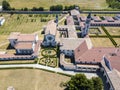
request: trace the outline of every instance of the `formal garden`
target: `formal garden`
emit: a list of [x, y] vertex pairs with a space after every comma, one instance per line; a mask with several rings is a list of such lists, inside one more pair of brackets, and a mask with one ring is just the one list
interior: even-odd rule
[[58, 61], [57, 56], [57, 52], [56, 48], [42, 48], [41, 51], [41, 57], [38, 61], [38, 63], [46, 66], [55, 67], [57, 66], [57, 59]]

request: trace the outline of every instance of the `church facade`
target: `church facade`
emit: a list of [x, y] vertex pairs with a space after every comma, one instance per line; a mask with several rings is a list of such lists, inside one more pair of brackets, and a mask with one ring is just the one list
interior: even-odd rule
[[49, 21], [46, 27], [44, 27], [44, 33], [45, 31], [44, 39], [42, 43], [42, 46], [48, 47], [49, 46], [54, 46], [52, 47], [56, 46], [56, 42], [55, 37], [56, 35], [57, 25], [54, 20], [50, 20], [52, 21]]

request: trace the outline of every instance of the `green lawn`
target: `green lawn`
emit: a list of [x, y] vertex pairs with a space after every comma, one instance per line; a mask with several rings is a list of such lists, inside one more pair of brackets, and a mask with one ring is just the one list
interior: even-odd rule
[[[6, 0], [10, 3], [11, 7], [16, 7], [14, 8], [20, 9], [26, 7], [31, 8], [35, 6], [36, 7], [41, 7], [39, 6], [46, 8], [44, 9], [48, 9], [51, 5], [55, 5], [60, 4], [64, 6], [67, 5], [74, 5], [72, 4], [79, 5], [81, 8], [86, 9], [103, 9], [107, 8], [106, 0]], [[0, 0], [1, 1], [3, 0]]]

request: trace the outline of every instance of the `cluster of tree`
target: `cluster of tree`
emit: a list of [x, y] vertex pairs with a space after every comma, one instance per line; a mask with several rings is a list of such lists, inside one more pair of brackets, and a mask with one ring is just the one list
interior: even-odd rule
[[25, 8], [21, 8], [21, 11], [28, 11], [28, 8], [26, 6]]
[[119, 9], [120, 9], [120, 0], [106, 0], [107, 4], [108, 2], [109, 7], [113, 8], [114, 10], [114, 8]]
[[[63, 7], [62, 5], [52, 5], [54, 6], [50, 6], [49, 10], [52, 11], [58, 11], [67, 10], [71, 10], [75, 8], [76, 6], [77, 5], [72, 5]], [[15, 8], [11, 8], [10, 4], [5, 0], [2, 2], [3, 11], [4, 10], [15, 10]], [[26, 6], [25, 8], [21, 8], [21, 11], [29, 11], [27, 10], [36, 11], [44, 11], [44, 8], [42, 7], [36, 8], [38, 7], [33, 7], [32, 9], [28, 9]]]
[[36, 8], [38, 7], [33, 7], [32, 9], [28, 9], [27, 7], [23, 8], [22, 7], [21, 11], [31, 11], [29, 10], [34, 11], [44, 11], [44, 8], [42, 7]]
[[[54, 6], [50, 6], [50, 11], [60, 11], [65, 10], [63, 11], [75, 9], [76, 5], [72, 5], [63, 7], [62, 5], [52, 5]], [[78, 7], [78, 6], [77, 5], [77, 7]]]
[[50, 6], [50, 11], [62, 11], [63, 10], [63, 6], [61, 5], [52, 5], [54, 6]]
[[87, 79], [85, 75], [83, 74], [76, 74], [76, 75], [71, 77], [71, 80], [67, 82], [65, 86], [67, 87], [66, 90], [103, 90], [103, 84], [101, 78], [97, 77], [93, 77], [92, 79]]
[[[2, 2], [2, 6], [3, 10], [15, 10], [15, 8], [11, 8], [10, 4], [5, 0]], [[44, 11], [44, 8], [42, 7], [38, 7], [40, 8], [33, 7], [31, 10], [32, 11]], [[21, 11], [26, 11], [30, 10], [30, 8], [29, 10], [26, 6], [25, 8], [21, 8]]]
[[[75, 9], [76, 5], [71, 5], [69, 6], [65, 6], [64, 10], [66, 11], [69, 10]], [[78, 7], [78, 6], [77, 5], [77, 7]]]
[[6, 1], [5, 0], [2, 2], [2, 6], [3, 10], [15, 10], [15, 8], [11, 8], [10, 4]]
[[44, 11], [44, 8], [43, 7], [39, 7], [39, 8], [34, 7], [30, 10], [35, 11]]

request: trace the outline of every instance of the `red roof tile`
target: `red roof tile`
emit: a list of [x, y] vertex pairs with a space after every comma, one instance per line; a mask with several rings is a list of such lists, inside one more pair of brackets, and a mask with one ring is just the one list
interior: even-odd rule
[[106, 55], [105, 58], [106, 56], [107, 60], [109, 60], [112, 67], [113, 68], [117, 69], [120, 73], [120, 48], [116, 50], [115, 53], [111, 53]]
[[[115, 52], [116, 48], [93, 48], [89, 50], [88, 50], [82, 54], [78, 54], [77, 56], [75, 52], [75, 54], [76, 58], [75, 56], [75, 61], [78, 62], [82, 61], [83, 62], [101, 62], [102, 59], [105, 54], [111, 53]], [[80, 48], [81, 50], [85, 48]], [[81, 51], [81, 53], [82, 53], [82, 52]]]
[[21, 43], [17, 43], [15, 46], [16, 49], [32, 49], [33, 43], [31, 42], [26, 42], [28, 43], [24, 42], [19, 42]]
[[35, 35], [33, 34], [20, 34], [17, 41], [19, 42], [20, 41], [34, 41], [35, 39]]

